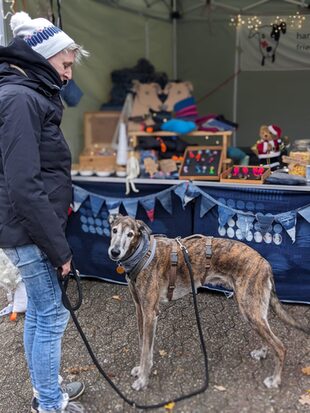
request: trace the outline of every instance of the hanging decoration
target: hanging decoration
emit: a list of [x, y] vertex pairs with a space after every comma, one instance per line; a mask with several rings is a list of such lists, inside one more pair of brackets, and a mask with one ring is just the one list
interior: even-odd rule
[[[218, 200], [212, 197], [197, 186], [190, 182], [183, 182], [157, 193], [144, 196], [122, 199], [104, 196], [89, 192], [77, 186], [74, 186], [74, 198], [73, 211], [77, 212], [84, 202], [88, 199], [95, 220], [104, 208], [111, 214], [118, 213], [122, 205], [129, 216], [136, 217], [139, 204], [143, 207], [150, 222], [154, 221], [156, 217], [156, 200], [171, 216], [173, 213], [172, 193], [179, 197], [184, 209], [193, 201], [200, 197], [200, 218], [205, 217], [215, 206], [218, 215], [219, 229], [219, 235], [224, 236], [226, 233], [224, 227], [232, 222], [237, 225], [236, 235], [238, 239], [252, 240], [253, 236], [251, 230], [255, 229], [255, 233], [259, 242], [264, 239], [266, 243], [270, 243], [272, 224], [276, 227], [276, 231], [275, 244], [282, 237], [278, 235], [283, 229], [288, 235], [294, 244], [296, 240], [296, 227], [298, 216], [310, 223], [310, 204], [301, 207], [295, 210], [282, 212], [278, 214], [267, 213], [255, 213], [250, 210], [245, 211], [235, 208], [235, 202], [225, 204], [223, 200]], [[229, 234], [233, 233], [231, 227]]]
[[301, 14], [297, 11], [294, 15], [284, 16], [283, 17], [277, 16], [272, 16], [267, 20], [266, 16], [263, 18], [259, 16], [247, 16], [239, 14], [230, 18], [229, 26], [239, 27], [244, 26], [250, 30], [255, 29], [257, 32], [263, 23], [263, 19], [265, 20], [263, 24], [267, 24], [271, 26], [279, 26], [283, 25], [283, 23], [287, 25], [291, 28], [297, 29], [301, 29], [306, 20], [306, 16]]

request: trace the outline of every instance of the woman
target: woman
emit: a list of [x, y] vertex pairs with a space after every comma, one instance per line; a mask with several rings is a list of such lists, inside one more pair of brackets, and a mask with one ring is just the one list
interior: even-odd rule
[[[26, 287], [28, 302], [24, 333], [24, 346], [31, 380], [34, 390], [34, 398], [32, 402], [32, 412], [50, 413], [55, 412], [84, 412], [83, 406], [69, 400], [70, 395], [63, 391], [59, 383], [59, 376], [61, 356], [61, 340], [69, 318], [69, 314], [62, 304], [60, 289], [57, 280], [57, 268], [64, 277], [70, 272], [71, 252], [65, 236], [68, 209], [71, 201], [71, 157], [69, 149], [60, 129], [63, 108], [60, 97], [60, 91], [64, 83], [68, 82], [72, 76], [72, 64], [88, 54], [82, 47], [78, 45], [64, 32], [43, 18], [31, 19], [24, 11], [13, 15], [10, 23], [14, 38], [9, 46], [0, 48], [0, 246], [9, 258], [19, 269]], [[80, 393], [84, 390], [83, 386], [78, 388]]]

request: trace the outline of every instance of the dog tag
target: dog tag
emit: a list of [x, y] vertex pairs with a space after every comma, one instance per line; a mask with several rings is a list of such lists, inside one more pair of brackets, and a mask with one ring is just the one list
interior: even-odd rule
[[125, 268], [120, 264], [119, 263], [116, 269], [116, 272], [119, 274], [123, 274], [125, 272]]

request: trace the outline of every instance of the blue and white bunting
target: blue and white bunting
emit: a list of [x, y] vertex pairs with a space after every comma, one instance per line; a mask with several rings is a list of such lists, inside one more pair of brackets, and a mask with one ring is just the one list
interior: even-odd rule
[[200, 212], [200, 218], [203, 218], [216, 204], [213, 198], [210, 197], [205, 194], [201, 197]]
[[222, 205], [218, 205], [218, 213], [219, 215], [218, 220], [221, 227], [225, 226], [231, 217], [232, 218], [235, 214], [235, 210], [232, 209], [221, 204]]
[[138, 198], [130, 198], [122, 200], [122, 203], [128, 215], [134, 218], [136, 217], [138, 205]]
[[289, 212], [282, 213], [275, 216], [275, 220], [282, 225], [282, 226], [286, 231], [292, 240], [293, 244], [295, 242], [296, 238], [296, 230], [297, 212], [295, 211], [287, 211]]
[[76, 186], [73, 186], [73, 211], [76, 212], [78, 211], [80, 207], [83, 203], [88, 197], [89, 196], [89, 192], [80, 187]]
[[99, 195], [94, 194], [90, 194], [90, 196], [89, 196], [92, 212], [96, 218], [101, 209], [104, 202], [104, 198], [97, 196]]
[[297, 210], [298, 214], [302, 216], [309, 224], [310, 222], [310, 205], [307, 205], [307, 206], [300, 208]]
[[263, 213], [258, 213], [255, 215], [257, 222], [258, 226], [260, 231], [263, 235], [267, 233], [270, 229], [275, 218], [272, 214], [268, 214], [264, 215]]

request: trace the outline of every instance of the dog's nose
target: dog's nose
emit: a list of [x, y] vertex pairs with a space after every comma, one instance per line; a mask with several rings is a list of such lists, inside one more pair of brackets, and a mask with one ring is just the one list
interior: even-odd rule
[[113, 258], [117, 258], [120, 254], [120, 250], [118, 248], [114, 248], [111, 250], [111, 254]]

